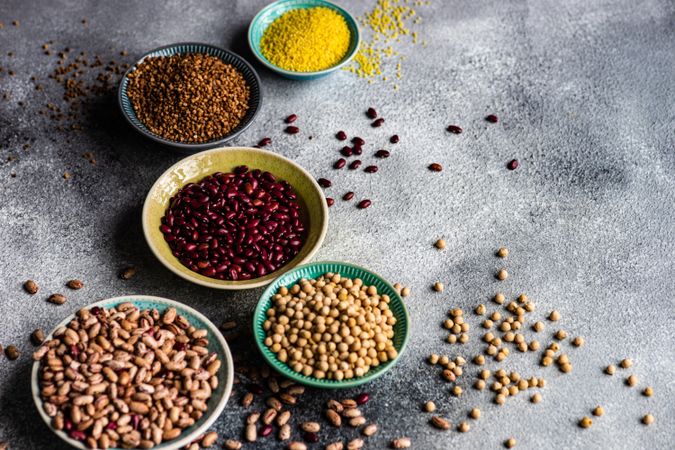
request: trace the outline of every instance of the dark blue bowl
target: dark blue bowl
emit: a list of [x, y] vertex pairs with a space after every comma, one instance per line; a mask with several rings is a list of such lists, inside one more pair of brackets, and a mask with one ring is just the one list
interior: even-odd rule
[[[183, 153], [190, 154], [217, 147], [234, 138], [248, 128], [262, 107], [262, 96], [260, 79], [257, 73], [249, 63], [237, 54], [227, 50], [207, 44], [197, 43], [177, 43], [155, 49], [143, 55], [124, 75], [120, 82], [118, 93], [118, 101], [123, 115], [130, 125], [143, 135], [154, 141], [170, 146]], [[224, 63], [232, 65], [242, 74], [249, 88], [249, 109], [238, 125], [227, 134], [206, 142], [194, 143], [176, 141], [164, 138], [150, 131], [137, 116], [127, 95], [127, 90], [129, 82], [128, 74], [135, 70], [138, 65], [148, 57], [169, 56], [190, 53], [201, 53], [211, 55], [220, 58]]]

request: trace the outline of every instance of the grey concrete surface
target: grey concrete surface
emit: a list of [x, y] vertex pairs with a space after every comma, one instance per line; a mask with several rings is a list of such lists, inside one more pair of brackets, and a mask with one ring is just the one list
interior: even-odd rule
[[[399, 49], [408, 55], [398, 93], [387, 83], [369, 84], [345, 72], [314, 82], [293, 82], [279, 78], [259, 67], [266, 102], [258, 119], [233, 145], [251, 145], [265, 135], [274, 138], [273, 149], [334, 182], [329, 234], [316, 258], [354, 261], [413, 288], [414, 295], [406, 300], [412, 320], [411, 344], [396, 368], [374, 383], [344, 393], [309, 391], [295, 409], [296, 418], [319, 418], [325, 399], [367, 391], [373, 397], [363, 410], [381, 429], [366, 447], [383, 449], [394, 436], [410, 435], [416, 448], [498, 448], [512, 435], [523, 449], [599, 448], [668, 449], [675, 443], [675, 340], [675, 218], [675, 4], [668, 0], [541, 1], [437, 1], [417, 9], [424, 22], [417, 29], [427, 48], [401, 43]], [[0, 357], [0, 437], [14, 449], [64, 449], [38, 417], [29, 395], [30, 332], [37, 327], [51, 329], [62, 317], [95, 300], [129, 293], [165, 296], [190, 304], [218, 323], [233, 317], [246, 327], [260, 291], [225, 293], [188, 284], [160, 266], [143, 242], [139, 218], [144, 196], [156, 177], [181, 157], [140, 138], [120, 119], [113, 96], [92, 99], [87, 105], [94, 113], [85, 131], [63, 133], [36, 112], [47, 102], [63, 105], [61, 88], [45, 78], [55, 64], [39, 47], [46, 41], [126, 62], [154, 47], [178, 41], [203, 41], [236, 50], [252, 62], [244, 40], [245, 27], [264, 2], [168, 1], [117, 2], [5, 0], [0, 5], [1, 91], [11, 98], [0, 103], [0, 344], [18, 344], [23, 355], [14, 363]], [[536, 320], [555, 307], [563, 317], [538, 338], [545, 344], [557, 327], [587, 339], [581, 350], [562, 344], [575, 366], [570, 375], [537, 365], [538, 355], [514, 353], [499, 366], [548, 379], [541, 404], [532, 405], [523, 394], [499, 408], [488, 393], [470, 389], [478, 368], [469, 364], [459, 382], [466, 394], [451, 398], [448, 385], [423, 360], [431, 352], [469, 357], [481, 351], [479, 318], [467, 313], [472, 339], [464, 346], [446, 344], [440, 324], [450, 306], [470, 310], [480, 302], [498, 308], [488, 300], [498, 289], [511, 297], [525, 291], [537, 305]], [[367, 138], [366, 156], [379, 147], [392, 150], [376, 175], [330, 169], [340, 147], [332, 134], [340, 129]], [[441, 412], [457, 425], [472, 407], [480, 407], [484, 415], [467, 434], [431, 429], [419, 405], [433, 399]], [[240, 437], [243, 418], [239, 387], [214, 428], [224, 437]], [[349, 189], [374, 201], [364, 212], [338, 199]], [[603, 366], [630, 356], [636, 365], [610, 378], [602, 374]], [[371, 129], [362, 112], [372, 104], [387, 118], [384, 128]], [[607, 413], [584, 431], [575, 423], [599, 403]], [[284, 136], [282, 118], [296, 112], [302, 134]], [[356, 437], [357, 431], [327, 429], [321, 432], [323, 444], [336, 436]], [[40, 283], [40, 294], [30, 298], [20, 286], [29, 277]], [[68, 302], [59, 308], [44, 301], [51, 292], [67, 293]], [[129, 264], [139, 267], [136, 278], [120, 281], [117, 271]], [[74, 276], [84, 280], [86, 288], [69, 293], [63, 284]], [[374, 2], [343, 1], [354, 13], [363, 14]], [[266, 439], [245, 448], [282, 448], [275, 439]], [[638, 374], [640, 388], [629, 389], [622, 381], [630, 373]], [[504, 264], [511, 276], [500, 284], [492, 275]], [[503, 263], [492, 255], [503, 244], [512, 252]], [[462, 135], [449, 135], [444, 129], [451, 122], [465, 127]], [[441, 235], [448, 241], [448, 249], [439, 253], [431, 245]], [[506, 171], [505, 163], [515, 156], [523, 165], [515, 172]], [[650, 428], [640, 424], [640, 417], [650, 411], [657, 420]], [[425, 168], [433, 161], [445, 165], [443, 173], [431, 173]], [[488, 125], [482, 118], [491, 112], [500, 116], [500, 124]], [[446, 283], [442, 295], [429, 290], [436, 279]], [[385, 141], [392, 132], [401, 135], [401, 143], [391, 146]], [[639, 394], [646, 384], [655, 387], [651, 400]], [[98, 165], [92, 166], [80, 155], [93, 151]], [[32, 74], [46, 86], [44, 92], [33, 89]]]

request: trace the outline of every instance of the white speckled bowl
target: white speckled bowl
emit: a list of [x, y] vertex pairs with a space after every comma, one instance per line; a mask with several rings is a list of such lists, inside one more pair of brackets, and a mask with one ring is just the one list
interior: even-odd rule
[[[167, 307], [173, 307], [195, 327], [208, 330], [209, 344], [209, 351], [217, 353], [222, 363], [218, 373], [219, 383], [208, 403], [208, 410], [199, 421], [182, 432], [178, 438], [165, 442], [152, 448], [159, 450], [173, 450], [182, 448], [195, 440], [209, 429], [222, 412], [230, 396], [233, 384], [234, 369], [232, 357], [227, 343], [218, 328], [206, 317], [194, 309], [176, 301], [160, 297], [140, 295], [132, 295], [112, 298], [96, 302], [86, 307], [91, 308], [95, 306], [109, 308], [124, 302], [130, 302], [142, 309], [148, 309], [157, 308], [161, 314]], [[38, 379], [40, 362], [38, 361], [33, 364], [31, 375], [31, 387], [33, 399], [40, 415], [49, 428], [61, 439], [73, 447], [84, 450], [88, 449], [83, 442], [69, 437], [66, 432], [54, 429], [51, 418], [47, 415], [42, 407], [43, 402], [40, 396], [40, 388]], [[61, 327], [67, 325], [76, 315], [71, 313], [52, 330], [46, 338], [45, 342], [51, 339], [54, 331]]]

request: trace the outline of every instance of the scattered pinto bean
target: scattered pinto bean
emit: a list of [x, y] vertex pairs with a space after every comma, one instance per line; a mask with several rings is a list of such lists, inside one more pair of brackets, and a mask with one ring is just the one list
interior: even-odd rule
[[287, 126], [284, 131], [288, 134], [289, 134], [293, 135], [298, 133], [301, 130], [296, 126]]
[[374, 156], [378, 158], [387, 158], [390, 156], [390, 152], [386, 150], [382, 149], [376, 152]]
[[317, 180], [319, 185], [324, 188], [328, 188], [332, 186], [332, 182], [329, 180], [325, 178], [320, 178]]
[[447, 127], [447, 131], [456, 134], [460, 134], [464, 131], [463, 130], [460, 126], [454, 125], [450, 125]]
[[378, 171], [378, 167], [375, 165], [372, 165], [368, 166], [363, 170], [367, 173], [375, 173]]
[[136, 268], [132, 266], [131, 266], [124, 268], [120, 273], [120, 278], [124, 280], [128, 280], [132, 278], [136, 273]]
[[53, 294], [46, 300], [49, 302], [57, 305], [61, 305], [65, 303], [66, 301], [66, 297], [61, 294], [56, 293], [58, 294]]
[[411, 445], [411, 439], [407, 437], [399, 437], [401, 438], [394, 439], [391, 443], [392, 448], [396, 449], [400, 449], [409, 448]]
[[347, 139], [347, 136], [345, 132], [343, 131], [338, 131], [336, 134], [336, 138], [341, 141], [343, 141]]
[[443, 170], [443, 168], [441, 164], [437, 163], [433, 163], [428, 166], [429, 170], [433, 171], [434, 172], [439, 172]]
[[296, 114], [291, 114], [285, 118], [285, 122], [286, 124], [290, 124], [296, 121], [298, 117]]
[[74, 290], [78, 290], [82, 288], [84, 285], [82, 281], [77, 279], [72, 279], [67, 282], [67, 287]]
[[15, 360], [19, 358], [20, 354], [20, 352], [17, 347], [13, 345], [10, 345], [5, 348], [5, 353], [6, 355], [9, 360]]
[[38, 329], [34, 330], [32, 334], [31, 335], [31, 339], [34, 345], [40, 345], [44, 342], [45, 336], [45, 334], [43, 330], [38, 328]]
[[349, 168], [350, 170], [354, 170], [358, 169], [361, 165], [361, 160], [354, 160], [349, 164]]
[[216, 432], [208, 432], [202, 439], [200, 443], [200, 446], [204, 448], [208, 448], [212, 446], [212, 445], [216, 443], [218, 436]]
[[357, 206], [361, 209], [365, 209], [371, 206], [372, 202], [368, 199], [363, 199], [365, 200], [360, 201]]
[[384, 122], [385, 121], [384, 118], [379, 118], [375, 120], [371, 123], [372, 128], [373, 127], [376, 128], [381, 126]]
[[36, 294], [38, 292], [39, 288], [38, 284], [35, 281], [31, 280], [27, 280], [24, 284], [23, 286], [26, 292], [32, 295]]
[[239, 441], [232, 439], [227, 439], [224, 444], [224, 448], [227, 450], [240, 450], [242, 447], [242, 443]]

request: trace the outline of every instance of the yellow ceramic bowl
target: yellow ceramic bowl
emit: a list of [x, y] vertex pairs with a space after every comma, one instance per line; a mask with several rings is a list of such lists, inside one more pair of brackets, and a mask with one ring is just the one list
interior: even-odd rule
[[[308, 261], [315, 253], [323, 242], [327, 230], [328, 218], [328, 209], [323, 192], [313, 177], [304, 169], [292, 161], [278, 154], [261, 149], [238, 147], [228, 147], [203, 151], [181, 160], [162, 174], [152, 187], [146, 198], [142, 214], [142, 221], [145, 238], [152, 251], [162, 264], [179, 276], [194, 283], [212, 288], [230, 290], [250, 289], [266, 285], [287, 271]], [[197, 181], [216, 172], [232, 172], [234, 168], [241, 165], [270, 172], [278, 178], [289, 182], [296, 191], [301, 208], [301, 217], [307, 225], [308, 233], [306, 241], [298, 254], [284, 266], [276, 271], [259, 278], [233, 281], [213, 279], [192, 271], [183, 265], [172, 253], [159, 228], [170, 199], [186, 184]]]

